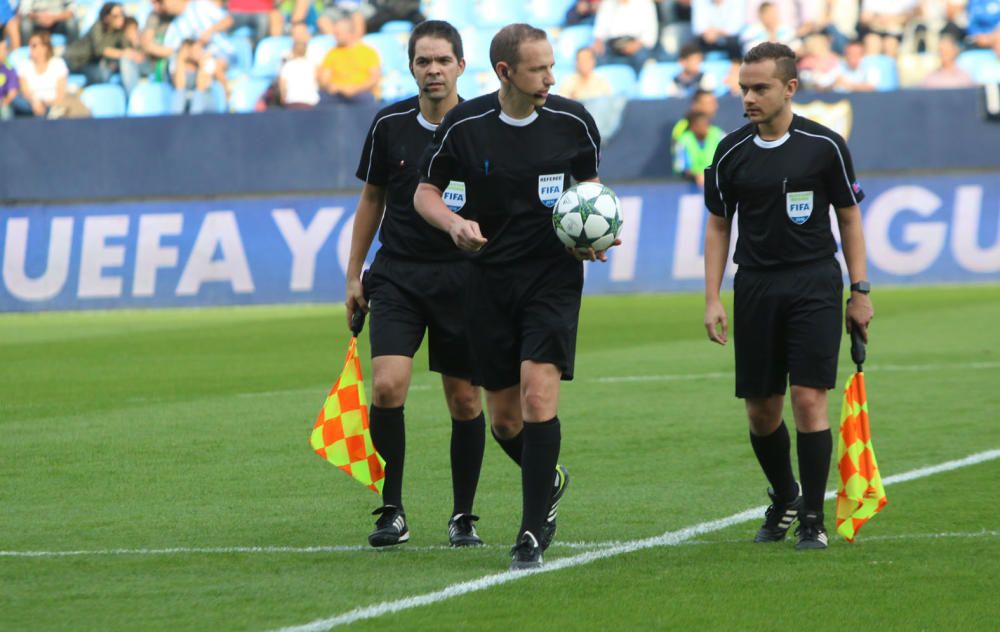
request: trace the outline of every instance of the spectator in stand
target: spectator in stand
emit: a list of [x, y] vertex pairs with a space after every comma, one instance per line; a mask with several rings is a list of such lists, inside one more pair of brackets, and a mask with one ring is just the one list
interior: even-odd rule
[[837, 91], [850, 92], [868, 92], [876, 90], [880, 78], [876, 69], [863, 67], [862, 63], [864, 56], [864, 46], [862, 42], [855, 40], [848, 43], [845, 48], [844, 59], [840, 74], [835, 80], [834, 87]]
[[693, 33], [697, 38], [703, 52], [722, 51], [733, 61], [740, 61], [742, 57], [739, 35], [745, 24], [745, 0], [692, 0], [692, 23]]
[[740, 37], [744, 52], [747, 52], [756, 45], [765, 42], [776, 42], [788, 45], [794, 49], [798, 48], [795, 29], [787, 23], [783, 23], [781, 15], [777, 4], [768, 1], [760, 2], [757, 12], [758, 21], [748, 26], [742, 33]]
[[169, 61], [174, 53], [173, 49], [164, 44], [167, 30], [174, 17], [164, 9], [164, 0], [152, 0], [152, 6], [153, 10], [147, 18], [140, 34], [141, 49], [145, 56], [145, 61], [141, 68], [141, 74], [149, 77], [155, 81], [167, 81], [170, 75], [168, 67]]
[[702, 69], [704, 58], [700, 45], [695, 41], [690, 41], [681, 48], [679, 59], [681, 70], [674, 78], [674, 91], [677, 96], [688, 97], [700, 90], [713, 90], [716, 86], [712, 84], [711, 78], [705, 75]]
[[378, 100], [379, 92], [378, 88], [381, 75], [381, 62], [377, 51], [363, 42], [355, 20], [349, 15], [343, 15], [333, 23], [336, 44], [327, 54], [320, 65], [319, 80], [322, 91], [320, 100], [322, 104], [361, 104], [374, 103]]
[[[226, 75], [231, 60], [235, 52], [232, 43], [223, 35], [232, 27], [233, 19], [218, 5], [210, 0], [164, 0], [164, 8], [167, 13], [175, 16], [167, 28], [164, 37], [164, 45], [175, 51], [179, 51], [182, 44], [187, 40], [195, 40], [198, 45], [188, 49], [187, 58], [188, 65], [197, 64], [200, 73], [210, 69], [214, 77], [223, 87], [227, 94], [229, 90]], [[178, 69], [173, 67], [172, 72], [175, 84]]]
[[125, 14], [122, 5], [116, 2], [108, 2], [101, 7], [97, 21], [86, 34], [69, 45], [63, 55], [71, 72], [85, 74], [88, 83], [107, 83], [115, 73], [120, 76], [123, 87], [130, 93], [139, 80], [139, 65], [144, 59], [139, 51], [129, 48], [125, 36]]
[[[921, 84], [921, 88], [936, 89], [949, 89], [970, 87], [975, 85], [974, 79], [962, 68], [956, 62], [961, 50], [957, 40], [950, 36], [944, 35], [938, 41], [938, 53], [940, 60], [940, 67], [926, 76]], [[1000, 47], [998, 47], [998, 58], [1000, 58]]]
[[67, 78], [69, 73], [65, 63], [61, 58], [55, 57], [49, 32], [41, 31], [28, 37], [29, 58], [21, 62], [16, 69], [20, 85], [20, 93], [10, 104], [15, 116], [38, 117], [48, 116], [53, 110], [61, 105], [66, 95]]
[[21, 46], [20, 23], [18, 14], [19, 0], [0, 0], [0, 41], [6, 41], [9, 37], [11, 49], [15, 49]]
[[284, 15], [276, 8], [274, 0], [229, 0], [227, 7], [233, 22], [230, 32], [242, 27], [250, 28], [251, 34], [251, 39], [254, 47], [264, 36], [277, 36], [282, 34], [284, 30]]
[[571, 3], [570, 7], [566, 14], [564, 21], [564, 26], [571, 26], [579, 24], [594, 24], [596, 14], [601, 3], [600, 0], [578, 0]]
[[805, 90], [828, 91], [834, 87], [842, 71], [839, 57], [832, 50], [830, 39], [826, 35], [815, 33], [807, 37], [805, 43], [805, 54], [798, 63], [801, 84]]
[[859, 39], [857, 27], [860, 16], [860, 6], [858, 0], [819, 0], [819, 4], [816, 23], [803, 26], [810, 28], [810, 32], [819, 31], [831, 36], [835, 50], [842, 53], [848, 41]]
[[637, 75], [646, 62], [655, 56], [654, 50], [658, 40], [656, 9], [653, 0], [602, 0], [595, 19], [593, 48], [601, 63], [624, 63], [632, 66]]
[[28, 41], [30, 35], [37, 30], [65, 35], [68, 44], [74, 42], [79, 34], [77, 20], [75, 14], [75, 0], [21, 0], [19, 11], [19, 22], [21, 41]]
[[[958, 42], [962, 41], [967, 33], [964, 26], [967, 22], [965, 13], [967, 0], [919, 0], [918, 15], [923, 24], [917, 26], [918, 32], [933, 26], [939, 26], [938, 35], [948, 35]], [[924, 52], [923, 48], [917, 52]]]
[[372, 33], [380, 31], [385, 23], [392, 21], [407, 21], [413, 24], [418, 24], [426, 19], [422, 13], [420, 0], [370, 0], [374, 13], [367, 18], [365, 26], [367, 32]]
[[687, 114], [688, 129], [682, 133], [674, 146], [674, 158], [673, 165], [674, 173], [694, 182], [699, 188], [704, 188], [704, 170], [713, 163], [713, 158], [720, 141], [725, 135], [721, 128], [711, 124], [711, 119], [706, 112], [692, 111]]
[[214, 111], [215, 107], [211, 90], [216, 70], [216, 61], [206, 50], [202, 42], [196, 39], [185, 39], [180, 45], [172, 65], [172, 82], [174, 89], [174, 100], [172, 110], [174, 114], [200, 114]]
[[303, 22], [292, 26], [293, 45], [290, 58], [283, 63], [279, 75], [279, 86], [280, 102], [285, 108], [294, 109], [304, 109], [316, 106], [320, 101], [318, 78], [318, 66], [306, 56], [310, 35], [308, 27]]
[[[366, 23], [367, 19], [374, 16], [374, 7], [366, 0], [322, 0], [323, 8], [317, 19], [316, 26], [321, 33], [336, 36], [336, 22], [345, 18], [350, 19], [358, 39], [366, 34]], [[294, 14], [299, 15], [303, 11], [298, 4]], [[304, 2], [308, 5], [308, 0], [298, 0]]]
[[997, 40], [1000, 40], [1000, 0], [968, 0], [968, 39], [973, 46], [980, 48], [991, 48]]
[[859, 33], [862, 38], [868, 38], [873, 35], [881, 38], [882, 50], [884, 54], [894, 57], [898, 56], [900, 42], [902, 38], [903, 31], [908, 21], [915, 17], [917, 13], [917, 0], [862, 0], [859, 27]]
[[[713, 121], [718, 111], [719, 106], [718, 99], [713, 92], [706, 90], [697, 90], [692, 97], [689, 107], [689, 112], [699, 112], [707, 114], [710, 121]], [[678, 121], [672, 129], [671, 136], [671, 146], [673, 147], [684, 133], [689, 129], [689, 120], [686, 115]]]
[[597, 60], [594, 51], [588, 47], [584, 47], [577, 50], [575, 66], [576, 72], [564, 78], [559, 86], [558, 93], [565, 97], [580, 101], [588, 99], [611, 96], [612, 89], [609, 83], [605, 78], [594, 72]]
[[7, 56], [8, 52], [6, 39], [0, 36], [0, 120], [7, 120], [13, 117], [13, 111], [11, 107], [11, 102], [18, 96], [19, 90], [19, 82], [18, 77], [14, 69], [7, 65]]

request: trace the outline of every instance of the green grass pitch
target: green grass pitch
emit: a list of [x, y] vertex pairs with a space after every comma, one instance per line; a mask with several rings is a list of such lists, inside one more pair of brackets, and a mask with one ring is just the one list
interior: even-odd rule
[[[420, 595], [506, 570], [520, 512], [520, 473], [489, 439], [476, 507], [486, 548], [453, 551], [444, 547], [451, 500], [448, 446], [450, 427], [437, 376], [428, 372], [422, 351], [406, 408], [408, 453], [404, 492], [413, 539], [397, 551], [364, 549], [378, 498], [312, 453], [307, 440], [317, 412], [342, 365], [347, 339], [343, 309], [331, 306], [0, 315], [0, 630], [264, 630], [309, 623], [370, 605]], [[536, 576], [355, 624], [354, 629], [474, 630], [846, 630], [993, 630], [1000, 615], [999, 460], [887, 487], [889, 503], [851, 546], [836, 536], [828, 552], [796, 553], [791, 543], [750, 545], [757, 519], [670, 546], [649, 549]], [[741, 403], [732, 396], [732, 350], [706, 341], [700, 294], [589, 297], [584, 301], [575, 382], [563, 385], [563, 462], [573, 479], [561, 508], [558, 537], [545, 559], [550, 563], [588, 551], [584, 544], [651, 537], [765, 504], [765, 483], [749, 449]], [[866, 376], [877, 458], [886, 476], [1000, 447], [1000, 285], [878, 290]], [[851, 371], [846, 343], [842, 348], [841, 385]], [[233, 552], [232, 547], [287, 547], [285, 551]], [[830, 397], [831, 421], [839, 419], [840, 393]], [[309, 552], [306, 547], [345, 547]]]

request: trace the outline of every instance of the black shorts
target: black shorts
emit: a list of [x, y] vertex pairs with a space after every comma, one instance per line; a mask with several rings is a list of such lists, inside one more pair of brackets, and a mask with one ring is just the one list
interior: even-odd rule
[[736, 397], [755, 398], [786, 393], [786, 384], [829, 389], [836, 385], [837, 366], [843, 323], [843, 278], [839, 263], [831, 259], [809, 264], [773, 270], [739, 268], [734, 283], [734, 336], [736, 364]]
[[474, 265], [470, 287], [468, 312], [474, 372], [472, 382], [489, 390], [500, 390], [520, 383], [520, 363], [527, 360], [557, 365], [562, 371], [562, 379], [570, 381], [573, 377], [576, 341], [583, 284], [583, 265], [567, 254], [554, 258], [490, 265]]
[[394, 355], [413, 357], [421, 344], [425, 330], [428, 334], [428, 357], [430, 370], [449, 376], [469, 378], [471, 374], [468, 338], [465, 328], [464, 308], [471, 264], [463, 260], [446, 262], [426, 262], [398, 259], [378, 252], [371, 267], [365, 274], [363, 282], [365, 295], [370, 307], [369, 330], [372, 357]]

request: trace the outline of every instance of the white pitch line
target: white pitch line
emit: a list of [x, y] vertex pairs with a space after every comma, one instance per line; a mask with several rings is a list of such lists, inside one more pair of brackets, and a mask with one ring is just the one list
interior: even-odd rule
[[[922, 533], [870, 536], [862, 537], [859, 542], [866, 543], [878, 541], [903, 541], [949, 539], [967, 539], [1000, 537], [1000, 530], [983, 530], [972, 532], [956, 532]], [[747, 539], [731, 539], [727, 540], [689, 540], [682, 545], [699, 545], [697, 546], [724, 544], [745, 544]]]
[[[605, 548], [555, 560], [538, 569], [523, 571], [508, 571], [486, 576], [473, 580], [456, 583], [437, 591], [354, 609], [342, 614], [301, 625], [282, 628], [279, 632], [316, 632], [422, 606], [430, 605], [469, 593], [476, 592], [536, 575], [579, 566], [603, 559], [655, 547], [674, 546], [700, 535], [718, 531], [759, 517], [766, 507], [756, 507], [719, 519], [701, 523], [654, 537], [619, 543]], [[882, 480], [885, 485], [910, 481], [1000, 458], [1000, 448], [974, 454], [967, 457], [887, 477]], [[826, 498], [834, 497], [836, 492], [828, 492]]]

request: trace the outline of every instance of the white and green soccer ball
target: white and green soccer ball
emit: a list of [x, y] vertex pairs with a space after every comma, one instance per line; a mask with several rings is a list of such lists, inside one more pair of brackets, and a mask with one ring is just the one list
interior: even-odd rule
[[570, 248], [585, 249], [591, 247], [596, 251], [602, 251], [610, 247], [619, 234], [622, 226], [621, 209], [618, 198], [612, 190], [603, 184], [592, 182], [583, 182], [568, 188], [561, 196], [553, 208], [553, 223], [557, 236], [563, 244]]

